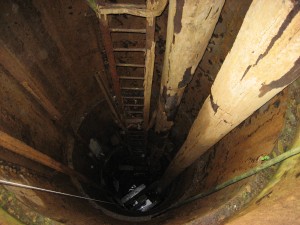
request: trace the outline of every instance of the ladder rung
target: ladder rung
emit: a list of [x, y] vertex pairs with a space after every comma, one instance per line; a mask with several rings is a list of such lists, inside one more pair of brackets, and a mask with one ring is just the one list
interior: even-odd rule
[[126, 112], [132, 114], [137, 113], [140, 114], [138, 113], [143, 113], [143, 111], [126, 111]]
[[134, 151], [132, 152], [136, 154], [140, 154], [144, 153], [145, 149], [137, 149], [135, 148], [131, 151]]
[[141, 33], [145, 34], [146, 33], [146, 29], [134, 29], [118, 28], [111, 28], [110, 30], [111, 32], [124, 33]]
[[135, 107], [142, 107], [145, 105], [141, 104], [124, 104], [124, 106]]
[[145, 136], [144, 132], [139, 132], [141, 133], [133, 133], [127, 135], [129, 136]]
[[143, 137], [139, 136], [140, 138], [137, 137], [137, 136], [127, 135], [128, 140], [145, 140], [145, 136]]
[[143, 91], [144, 89], [145, 88], [133, 87], [122, 87], [121, 90], [130, 90]]
[[[137, 141], [135, 142], [127, 142], [131, 145], [136, 146], [143, 146], [144, 143], [143, 144], [142, 140], [144, 141], [144, 139], [139, 139], [137, 139], [142, 141], [138, 142]], [[136, 138], [135, 140], [137, 140]], [[133, 139], [132, 138], [132, 140], [133, 140]]]
[[128, 134], [126, 135], [130, 136], [135, 134], [144, 135], [145, 133], [146, 132], [142, 130], [138, 131], [135, 131], [131, 130], [133, 131], [128, 131]]
[[139, 139], [137, 140], [143, 140], [146, 138], [144, 136], [140, 135], [130, 135], [126, 137], [130, 140], [134, 139], [135, 140]]
[[114, 48], [113, 51], [118, 52], [144, 52], [147, 50], [144, 48]]
[[141, 140], [133, 143], [137, 144], [139, 143], [143, 140], [145, 140], [145, 139], [144, 135], [143, 137], [139, 136], [127, 136], [129, 142], [131, 142], [131, 140]]
[[144, 80], [144, 77], [140, 77], [126, 76], [121, 76], [118, 78], [122, 79], [133, 80]]
[[143, 149], [144, 148], [144, 144], [145, 144], [144, 140], [142, 141], [140, 141], [138, 145], [137, 142], [126, 142], [133, 147], [135, 147], [137, 149]]
[[[145, 136], [141, 137], [143, 136], [137, 136], [127, 135], [128, 141], [129, 141], [133, 139], [137, 139], [144, 140], [145, 138]], [[139, 138], [138, 139], [138, 137], [139, 137]]]
[[141, 118], [128, 118], [130, 119], [126, 119], [124, 120], [128, 123], [139, 123], [143, 122], [143, 119]]
[[[145, 141], [145, 138], [132, 138], [128, 139], [128, 143], [135, 143], [140, 144], [140, 143]], [[128, 138], [130, 137], [126, 137]]]
[[124, 3], [111, 3], [113, 4], [107, 3], [102, 4], [104, 5], [98, 5], [101, 10], [100, 11], [104, 9], [119, 9], [117, 8], [124, 10], [124, 8], [127, 9], [127, 8], [139, 10], [144, 9], [146, 9], [146, 5], [144, 4], [140, 4]]
[[131, 145], [129, 146], [131, 147], [133, 151], [137, 153], [137, 152], [141, 152], [145, 151], [145, 148], [140, 147], [142, 146], [137, 146]]
[[145, 119], [143, 117], [135, 115], [134, 117], [125, 117], [128, 119]]
[[143, 64], [129, 64], [121, 63], [117, 63], [116, 66], [121, 67], [132, 67], [143, 68], [146, 66]]
[[145, 133], [145, 131], [143, 130], [128, 130], [129, 133]]
[[128, 99], [144, 99], [144, 97], [136, 96], [123, 96], [123, 98]]

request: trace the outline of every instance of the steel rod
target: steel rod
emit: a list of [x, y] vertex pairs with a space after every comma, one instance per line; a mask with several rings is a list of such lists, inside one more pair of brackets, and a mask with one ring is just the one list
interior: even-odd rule
[[17, 187], [34, 190], [50, 193], [55, 194], [71, 197], [88, 200], [95, 201], [103, 203], [112, 204], [116, 205], [116, 203], [109, 202], [96, 199], [80, 196], [67, 193], [63, 192], [60, 192], [52, 190], [42, 188], [28, 185], [18, 183], [4, 180], [0, 180], [0, 184], [5, 185], [7, 185]]

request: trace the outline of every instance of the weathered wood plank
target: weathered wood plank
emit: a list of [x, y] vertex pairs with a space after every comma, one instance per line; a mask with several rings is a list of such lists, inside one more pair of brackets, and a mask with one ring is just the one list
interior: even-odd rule
[[169, 131], [173, 125], [177, 110], [184, 92], [185, 88], [192, 78], [197, 67], [205, 51], [219, 17], [222, 8], [225, 0], [216, 0], [212, 1], [208, 0], [202, 0], [195, 4], [195, 1], [191, 0], [182, 1], [176, 0], [178, 1], [170, 1], [169, 6], [169, 11], [167, 33], [166, 48], [163, 67], [159, 103], [157, 113], [157, 118], [155, 128], [156, 132], [162, 132]]
[[164, 187], [170, 183], [175, 177], [223, 137], [248, 117], [255, 111], [297, 78], [300, 76], [300, 5], [299, 1], [291, 1], [269, 0], [263, 1], [255, 0], [252, 3], [246, 15], [241, 28], [237, 36], [234, 44], [230, 52], [227, 56], [222, 66], [212, 87], [211, 94], [206, 100], [199, 113], [193, 125], [185, 142], [163, 176], [161, 182], [161, 186]]
[[95, 0], [87, 0], [87, 1], [90, 6], [96, 13], [101, 14], [126, 14], [143, 17], [155, 17], [161, 15], [167, 4], [168, 0], [156, 0], [154, 5], [153, 3], [151, 8], [144, 6], [146, 5], [136, 4], [97, 4]]
[[119, 33], [140, 33], [144, 34], [146, 33], [146, 29], [134, 29], [118, 28], [110, 28], [111, 33], [112, 32]]
[[61, 118], [61, 114], [55, 107], [49, 99], [39, 83], [33, 79], [29, 71], [20, 62], [12, 52], [7, 48], [3, 42], [0, 42], [0, 60], [1, 62], [13, 77], [19, 82], [21, 86], [23, 86], [25, 90], [29, 92], [36, 100], [49, 114], [53, 119], [58, 120]]
[[83, 175], [77, 172], [65, 165], [38, 151], [21, 141], [11, 136], [4, 132], [0, 131], [0, 146], [24, 157], [32, 160], [57, 171], [65, 174], [71, 177], [75, 177], [82, 181], [86, 183], [92, 184], [94, 186], [99, 187], [99, 186], [90, 181]]
[[[149, 121], [150, 107], [151, 101], [152, 85], [154, 69], [155, 55], [155, 18], [152, 17], [148, 17], [146, 22], [146, 31], [147, 29], [146, 35], [147, 33], [146, 40], [146, 52], [145, 65], [145, 69], [144, 90], [144, 116], [143, 114], [144, 120], [144, 129], [146, 130], [148, 126]], [[147, 8], [151, 8], [152, 4], [151, 0], [147, 0]]]

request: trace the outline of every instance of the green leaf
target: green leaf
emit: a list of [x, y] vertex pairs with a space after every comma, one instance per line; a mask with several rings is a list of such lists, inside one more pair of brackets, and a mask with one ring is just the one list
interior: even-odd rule
[[270, 156], [266, 155], [264, 156], [260, 156], [259, 160], [262, 161], [266, 161], [270, 159]]

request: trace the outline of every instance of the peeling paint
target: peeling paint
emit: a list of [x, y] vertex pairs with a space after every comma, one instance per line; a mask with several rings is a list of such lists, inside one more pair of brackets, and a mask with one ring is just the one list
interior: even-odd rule
[[293, 81], [298, 77], [300, 76], [300, 57], [299, 57], [292, 68], [285, 74], [280, 78], [277, 80], [273, 81], [266, 85], [267, 84], [262, 84], [262, 88], [261, 86], [260, 91], [259, 97], [263, 97], [266, 93], [274, 89], [284, 87], [289, 84]]
[[269, 45], [264, 53], [260, 55], [254, 65], [254, 66], [258, 64], [258, 62], [262, 59], [268, 54], [270, 50], [274, 45], [277, 40], [281, 37], [283, 33], [286, 29], [293, 19], [298, 13], [300, 8], [300, 3], [298, 0], [297, 2], [293, 8], [287, 16], [286, 18], [279, 29], [279, 30], [275, 36], [272, 39]]
[[181, 21], [183, 12], [183, 8], [185, 1], [183, 0], [177, 0], [176, 3], [176, 12], [174, 18], [174, 33], [176, 33], [176, 34], [180, 33], [180, 32], [182, 28], [182, 23]]
[[[196, 4], [191, 1], [178, 0], [169, 3], [169, 10], [168, 29], [164, 63], [161, 84], [161, 90], [163, 90], [163, 86], [166, 86], [169, 95], [168, 100], [171, 106], [169, 111], [165, 111], [167, 107], [165, 105], [162, 112], [158, 110], [158, 114], [168, 113], [168, 119], [175, 118], [175, 115], [178, 109], [172, 108], [179, 106], [186, 87], [190, 82], [197, 67], [202, 57], [217, 22], [216, 15], [219, 16], [220, 8], [224, 5], [224, 0], [213, 1], [215, 2], [205, 1], [200, 4]], [[158, 121], [164, 116], [158, 116], [157, 123], [158, 125], [167, 121]], [[204, 34], [202, 35], [195, 35], [194, 30], [197, 29], [199, 34]], [[209, 19], [205, 21], [203, 19], [210, 13]], [[215, 13], [217, 14], [211, 17], [211, 15]], [[164, 96], [165, 100], [167, 97], [165, 94]], [[162, 95], [163, 91], [159, 94]], [[174, 96], [176, 92], [177, 96]], [[161, 95], [160, 98], [164, 98]]]
[[256, 61], [253, 65], [249, 65], [245, 71], [241, 79], [242, 81], [250, 69], [252, 67], [256, 66], [259, 62], [262, 59], [266, 56], [274, 45], [276, 41], [280, 38], [285, 30], [299, 11], [300, 7], [300, 2], [296, 2], [296, 3], [293, 8], [287, 16], [286, 18], [280, 27], [277, 33], [272, 39], [269, 45], [265, 51], [264, 53], [260, 54]]
[[180, 101], [179, 100], [177, 93], [175, 95], [171, 95], [167, 93], [167, 88], [164, 86], [163, 88], [162, 97], [160, 100], [161, 107], [163, 108], [163, 112], [167, 115], [166, 116], [167, 121], [171, 121], [174, 120], [178, 109], [178, 107], [177, 107]]
[[147, 25], [146, 29], [148, 34], [146, 38], [146, 52], [145, 65], [144, 84], [143, 82], [144, 88], [144, 110], [143, 108], [144, 113], [143, 118], [144, 116], [144, 129], [148, 128], [150, 110], [151, 104], [152, 87], [154, 70], [155, 58], [155, 40], [154, 42], [155, 36], [155, 18], [147, 18]]
[[217, 112], [217, 111], [219, 107], [220, 106], [215, 103], [214, 102], [212, 94], [210, 96], [210, 100], [212, 108], [216, 114]]
[[192, 77], [191, 71], [192, 67], [190, 67], [186, 69], [184, 74], [183, 76], [183, 80], [179, 82], [178, 87], [178, 88], [182, 88], [186, 86], [191, 80], [193, 76]]
[[177, 107], [179, 103], [178, 98], [177, 92], [174, 96], [170, 96], [168, 95], [166, 99], [165, 109], [166, 111], [167, 116], [167, 120], [170, 121], [174, 120], [178, 109], [178, 107]]

